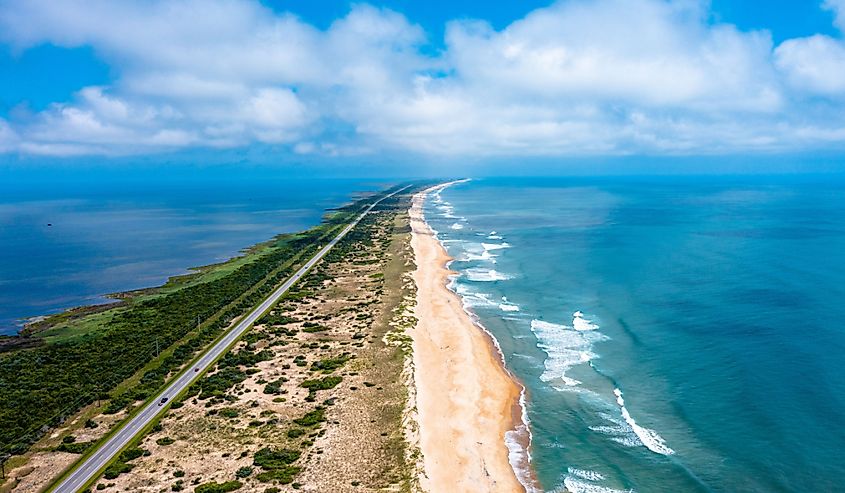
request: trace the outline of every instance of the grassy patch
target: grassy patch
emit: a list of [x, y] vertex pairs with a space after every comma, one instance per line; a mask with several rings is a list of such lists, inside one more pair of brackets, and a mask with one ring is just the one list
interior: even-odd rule
[[195, 493], [227, 493], [239, 489], [244, 485], [239, 481], [227, 481], [229, 482], [220, 483], [212, 482], [201, 484], [194, 489]]

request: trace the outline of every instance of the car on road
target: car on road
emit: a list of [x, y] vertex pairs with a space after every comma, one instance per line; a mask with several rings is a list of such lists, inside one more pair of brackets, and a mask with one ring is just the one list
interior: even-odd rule
[[163, 406], [168, 400], [168, 398], [166, 397], [162, 397], [158, 404], [159, 406]]

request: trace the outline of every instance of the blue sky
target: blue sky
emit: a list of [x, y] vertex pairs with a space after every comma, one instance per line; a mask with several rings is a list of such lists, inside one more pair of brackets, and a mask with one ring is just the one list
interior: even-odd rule
[[797, 157], [835, 167], [845, 152], [845, 0], [581, 0], [504, 2], [387, 0], [383, 2], [210, 0], [140, 1], [10, 0], [0, 3], [0, 162], [39, 160], [154, 160], [162, 155], [189, 162], [193, 157], [319, 163], [414, 159], [434, 166], [457, 162], [502, 163], [516, 158], [546, 161], [647, 156], [690, 158], [730, 156]]

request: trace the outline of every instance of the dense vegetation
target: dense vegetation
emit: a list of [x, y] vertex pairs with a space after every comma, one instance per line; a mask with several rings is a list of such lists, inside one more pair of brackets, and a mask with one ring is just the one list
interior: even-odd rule
[[301, 470], [301, 468], [290, 465], [300, 458], [300, 452], [294, 450], [263, 448], [255, 453], [253, 460], [254, 465], [259, 467], [263, 470], [255, 477], [260, 481], [264, 482], [277, 481], [283, 484], [291, 483], [294, 478]]
[[[300, 262], [308, 258], [368, 202], [363, 200], [337, 211], [319, 226], [299, 234], [282, 236], [252, 260], [223, 275], [204, 282], [186, 283], [184, 287], [129, 301], [109, 318], [104, 318], [103, 326], [79, 337], [0, 355], [0, 452], [22, 453], [45, 432], [84, 406], [98, 399], [111, 399], [106, 412], [117, 412], [132, 403], [153, 395], [163, 384], [168, 375], [179, 368], [221, 333], [230, 323], [264, 298], [281, 282], [292, 274]], [[246, 376], [239, 367], [252, 365], [268, 356], [260, 352], [243, 351], [225, 356], [218, 365], [219, 373], [205, 379], [198, 387], [199, 398], [216, 397]], [[146, 367], [138, 383], [117, 393], [118, 385]], [[157, 348], [172, 348], [164, 357], [156, 358]], [[130, 467], [124, 459], [113, 464], [115, 470]], [[330, 256], [342, 254], [331, 250]], [[204, 321], [198, 328], [197, 320]]]
[[136, 447], [130, 447], [122, 452], [115, 461], [110, 464], [104, 471], [103, 476], [106, 479], [113, 479], [119, 476], [120, 474], [131, 471], [134, 466], [127, 463], [145, 454], [143, 449]]

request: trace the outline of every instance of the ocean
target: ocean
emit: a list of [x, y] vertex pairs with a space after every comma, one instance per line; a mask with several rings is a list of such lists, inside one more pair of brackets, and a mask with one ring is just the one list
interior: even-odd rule
[[213, 172], [181, 175], [164, 172], [139, 176], [128, 171], [111, 170], [107, 173], [18, 173], [0, 185], [0, 334], [13, 334], [20, 330], [25, 318], [53, 313], [76, 306], [109, 302], [102, 296], [111, 293], [160, 285], [171, 276], [187, 273], [189, 268], [225, 261], [248, 247], [282, 233], [299, 231], [318, 224], [326, 209], [348, 203], [356, 192], [379, 190], [384, 184], [371, 181], [343, 179], [291, 179], [269, 173], [253, 173], [242, 176], [225, 176]]
[[507, 367], [526, 387], [526, 412], [532, 436], [529, 456], [541, 490], [581, 492], [845, 492], [845, 283], [845, 181], [835, 177], [689, 177], [685, 178], [561, 178], [479, 179], [450, 186], [426, 201], [426, 218], [454, 260], [450, 267], [458, 272], [451, 285], [478, 320], [498, 340]]

